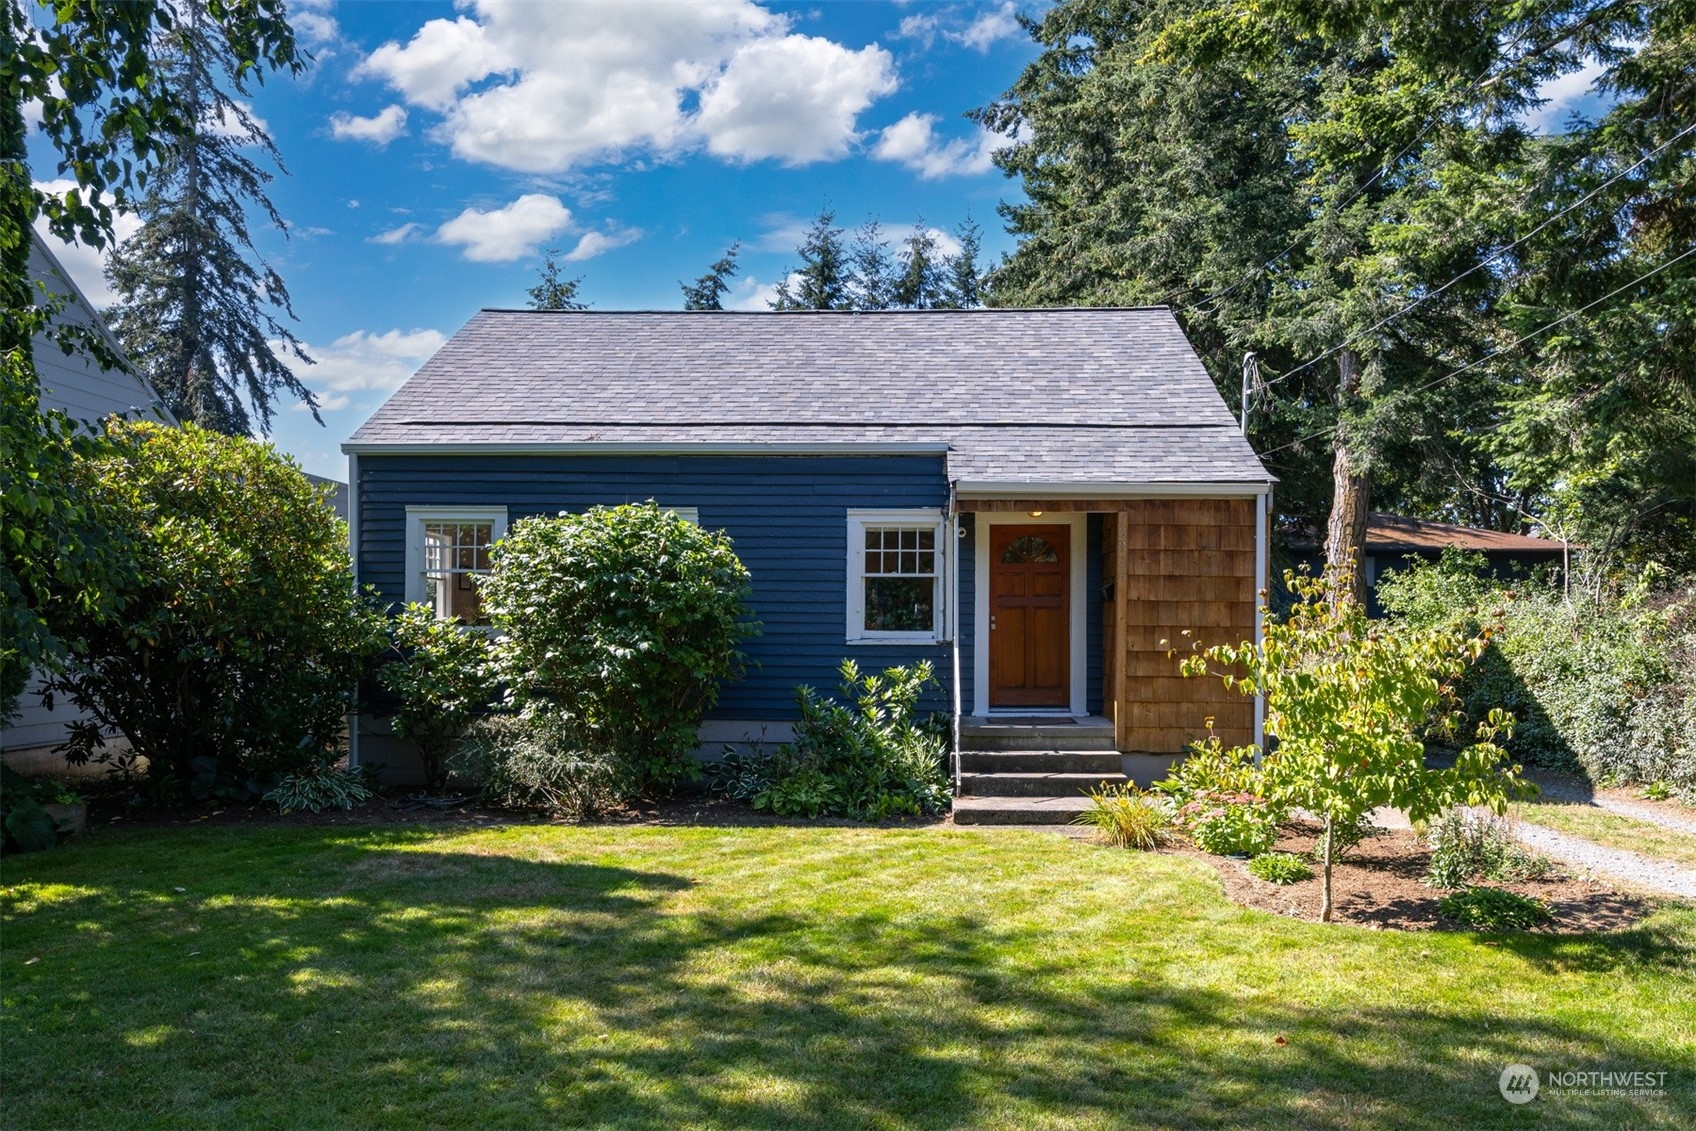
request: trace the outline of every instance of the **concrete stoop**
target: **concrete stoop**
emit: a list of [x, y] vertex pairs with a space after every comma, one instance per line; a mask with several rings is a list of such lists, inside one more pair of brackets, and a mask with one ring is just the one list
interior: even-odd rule
[[1112, 722], [1101, 718], [978, 718], [964, 719], [961, 726], [960, 791], [953, 804], [953, 821], [961, 825], [1065, 825], [1090, 808], [1089, 793], [1096, 788], [1134, 783], [1145, 786], [1165, 775], [1173, 759], [1147, 755], [1125, 755], [1115, 750]]

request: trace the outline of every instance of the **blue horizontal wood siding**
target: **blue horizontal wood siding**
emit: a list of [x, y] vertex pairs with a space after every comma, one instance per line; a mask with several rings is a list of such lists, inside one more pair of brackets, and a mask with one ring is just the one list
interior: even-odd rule
[[773, 721], [794, 718], [794, 688], [800, 683], [834, 691], [841, 659], [852, 656], [867, 670], [930, 659], [944, 685], [926, 697], [923, 710], [951, 710], [949, 645], [851, 645], [846, 642], [846, 512], [852, 508], [943, 508], [949, 493], [941, 455], [819, 456], [361, 456], [358, 461], [360, 579], [389, 601], [404, 601], [407, 506], [506, 506], [510, 519], [655, 498], [662, 506], [697, 507], [702, 526], [727, 531], [752, 577], [754, 615], [763, 623], [762, 634], [744, 645], [752, 664], [746, 679], [726, 686], [712, 718]]

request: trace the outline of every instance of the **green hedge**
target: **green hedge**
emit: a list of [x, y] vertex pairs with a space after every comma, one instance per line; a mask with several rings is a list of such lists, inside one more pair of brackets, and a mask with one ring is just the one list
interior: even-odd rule
[[1492, 645], [1466, 675], [1460, 691], [1469, 716], [1481, 720], [1493, 706], [1511, 711], [1518, 722], [1508, 750], [1525, 763], [1581, 771], [1599, 784], [1664, 783], [1687, 798], [1696, 798], [1696, 582], [1619, 591], [1601, 597], [1567, 597], [1549, 581], [1505, 582], [1489, 577], [1482, 557], [1451, 550], [1438, 563], [1409, 565], [1380, 579], [1378, 596], [1393, 617], [1417, 624], [1456, 623], [1492, 629]]

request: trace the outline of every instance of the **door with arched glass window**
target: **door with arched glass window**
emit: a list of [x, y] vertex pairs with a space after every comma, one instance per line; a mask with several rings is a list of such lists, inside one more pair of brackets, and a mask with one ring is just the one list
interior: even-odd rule
[[1070, 528], [1064, 525], [994, 525], [989, 526], [989, 706], [994, 707], [1067, 707], [1070, 700], [1070, 640]]

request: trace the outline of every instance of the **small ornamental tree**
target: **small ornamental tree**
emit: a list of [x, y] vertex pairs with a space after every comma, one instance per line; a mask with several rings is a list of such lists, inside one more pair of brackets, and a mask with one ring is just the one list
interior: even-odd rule
[[392, 644], [398, 655], [380, 670], [378, 678], [383, 687], [401, 698], [392, 720], [395, 732], [418, 747], [427, 787], [433, 790], [442, 784], [446, 762], [457, 750], [475, 719], [489, 704], [496, 691], [489, 638], [482, 632], [463, 628], [456, 619], [439, 620], [429, 606], [415, 603], [406, 606], [391, 627]]
[[74, 592], [50, 612], [70, 654], [48, 687], [90, 713], [92, 721], [74, 727], [65, 752], [72, 763], [113, 760], [100, 733], [114, 731], [128, 739], [133, 755], [148, 759], [148, 776], [160, 793], [185, 792], [198, 796], [259, 797], [285, 773], [321, 763], [338, 749], [360, 676], [383, 643], [382, 619], [354, 589], [345, 525], [297, 466], [263, 443], [200, 429], [115, 420], [107, 424], [108, 451], [80, 464], [85, 489], [119, 527], [135, 571], [114, 599], [122, 616], [99, 616]]
[[1262, 644], [1219, 645], [1182, 660], [1184, 676], [1214, 674], [1245, 695], [1265, 695], [1265, 732], [1279, 741], [1260, 761], [1261, 791], [1276, 807], [1299, 807], [1317, 815], [1325, 823], [1320, 848], [1323, 871], [1321, 922], [1332, 918], [1332, 865], [1340, 832], [1351, 828], [1377, 807], [1404, 809], [1412, 821], [1423, 822], [1458, 804], [1482, 806], [1501, 813], [1509, 798], [1531, 790], [1492, 739], [1511, 729], [1511, 716], [1496, 710], [1477, 728], [1477, 742], [1460, 751], [1451, 769], [1427, 769], [1422, 736], [1433, 721], [1451, 734], [1459, 725], [1452, 684], [1488, 643], [1444, 631], [1409, 629], [1371, 621], [1359, 602], [1333, 599], [1334, 578], [1286, 574], [1286, 581], [1298, 598], [1285, 621], [1267, 620]]
[[521, 519], [493, 551], [492, 572], [482, 580], [482, 600], [496, 633], [496, 669], [515, 707], [544, 707], [569, 714], [595, 752], [613, 758], [634, 788], [664, 792], [695, 772], [690, 760], [702, 714], [716, 702], [722, 681], [741, 677], [745, 661], [736, 644], [756, 628], [748, 619], [749, 575], [724, 534], [705, 530], [652, 503], [597, 507], [584, 514]]

